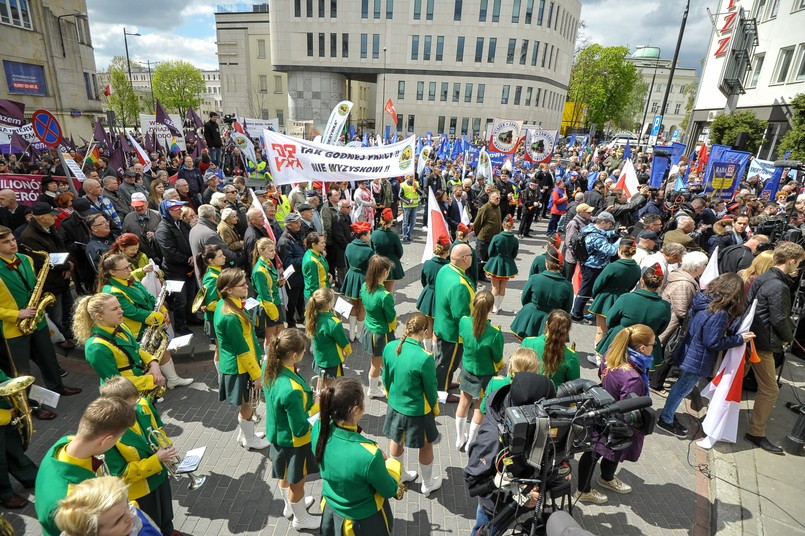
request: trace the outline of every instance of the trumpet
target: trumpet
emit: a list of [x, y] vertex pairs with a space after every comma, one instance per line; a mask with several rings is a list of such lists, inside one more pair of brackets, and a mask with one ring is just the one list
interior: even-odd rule
[[[173, 446], [171, 441], [162, 429], [158, 428], [149, 428], [149, 432], [147, 438], [153, 452], [156, 452], [163, 448], [167, 449]], [[190, 480], [188, 488], [191, 491], [199, 488], [206, 482], [206, 477], [198, 476], [191, 473], [180, 473], [187, 475]], [[179, 480], [180, 474], [176, 471], [182, 459], [177, 458], [170, 462], [163, 462], [170, 475]]]
[[257, 410], [259, 407], [261, 399], [261, 394], [260, 389], [256, 388], [255, 382], [251, 381], [249, 391], [249, 404], [251, 408], [254, 422], [260, 422], [261, 419], [257, 412]]
[[99, 455], [95, 456], [96, 460], [100, 462], [100, 467], [96, 471], [96, 476], [112, 476], [108, 466], [105, 461], [105, 457], [104, 453]]

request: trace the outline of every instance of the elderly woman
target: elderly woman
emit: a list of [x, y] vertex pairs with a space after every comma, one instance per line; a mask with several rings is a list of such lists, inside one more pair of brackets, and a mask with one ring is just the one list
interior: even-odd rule
[[170, 188], [165, 190], [162, 197], [163, 201], [173, 200], [180, 201], [180, 196], [178, 191], [174, 188]]
[[237, 230], [236, 225], [238, 221], [238, 215], [236, 211], [231, 208], [226, 208], [221, 211], [221, 220], [217, 228], [218, 233], [231, 251], [243, 251], [244, 243], [241, 236]]
[[217, 192], [212, 194], [209, 204], [216, 208], [220, 215], [221, 210], [225, 207], [226, 200], [225, 199], [225, 194], [222, 192]]

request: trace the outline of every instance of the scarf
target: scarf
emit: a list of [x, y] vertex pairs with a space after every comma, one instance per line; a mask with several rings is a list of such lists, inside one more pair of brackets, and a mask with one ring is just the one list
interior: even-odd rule
[[645, 395], [649, 395], [649, 385], [648, 372], [653, 362], [653, 357], [650, 355], [645, 355], [637, 351], [630, 347], [627, 347], [627, 355], [629, 362], [638, 373], [643, 381], [645, 388]]

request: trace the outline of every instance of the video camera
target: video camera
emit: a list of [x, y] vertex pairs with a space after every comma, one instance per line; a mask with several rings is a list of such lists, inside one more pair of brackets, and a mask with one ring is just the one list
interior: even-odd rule
[[[636, 430], [650, 436], [657, 420], [650, 396], [632, 397], [617, 401], [596, 382], [579, 379], [560, 385], [556, 398], [542, 400], [534, 404], [507, 408], [498, 429], [503, 447], [499, 456], [503, 469], [496, 463], [497, 476], [492, 484], [487, 482], [469, 490], [471, 497], [487, 493], [495, 488], [506, 489], [512, 493], [512, 499], [501, 508], [487, 526], [495, 529], [484, 529], [479, 534], [490, 536], [502, 534], [515, 524], [515, 534], [542, 534], [549, 515], [557, 510], [572, 510], [570, 481], [566, 478], [570, 473], [569, 459], [575, 454], [593, 449], [593, 445], [603, 445], [606, 449], [616, 451], [629, 447]], [[533, 486], [539, 486], [539, 497], [533, 513], [523, 509]], [[550, 504], [545, 503], [547, 494], [551, 496]]]
[[233, 123], [237, 120], [237, 118], [236, 114], [225, 114], [223, 117], [223, 122], [231, 127]]

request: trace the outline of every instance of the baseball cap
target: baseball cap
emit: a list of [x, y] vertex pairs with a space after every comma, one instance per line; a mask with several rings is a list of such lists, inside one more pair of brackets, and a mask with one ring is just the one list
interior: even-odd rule
[[301, 216], [296, 212], [291, 212], [286, 215], [284, 220], [285, 224], [297, 222], [301, 222]]
[[658, 236], [656, 232], [648, 230], [645, 230], [640, 233], [638, 238], [641, 240], [648, 240], [655, 241], [655, 243], [658, 239]]
[[145, 194], [138, 192], [131, 194], [131, 203], [130, 201], [131, 206], [144, 206], [148, 203]]
[[37, 202], [32, 205], [32, 214], [35, 216], [39, 216], [48, 214], [57, 215], [61, 212], [56, 209], [46, 202]]
[[591, 213], [594, 211], [594, 207], [593, 207], [588, 204], [584, 203], [580, 203], [576, 208], [576, 213], [579, 214], [587, 212], [587, 213]]
[[607, 221], [611, 223], [615, 223], [615, 219], [613, 215], [609, 212], [603, 211], [596, 216], [596, 221], [599, 222], [603, 221]]
[[177, 200], [167, 200], [166, 202], [165, 200], [166, 206], [168, 210], [186, 205], [187, 204], [183, 201]]
[[307, 210], [313, 210], [313, 206], [308, 203], [301, 203], [297, 208], [297, 212], [301, 212]]
[[85, 197], [80, 197], [73, 200], [73, 204], [72, 204], [74, 211], [78, 213], [82, 217], [86, 217], [94, 213], [91, 207], [91, 203]]

